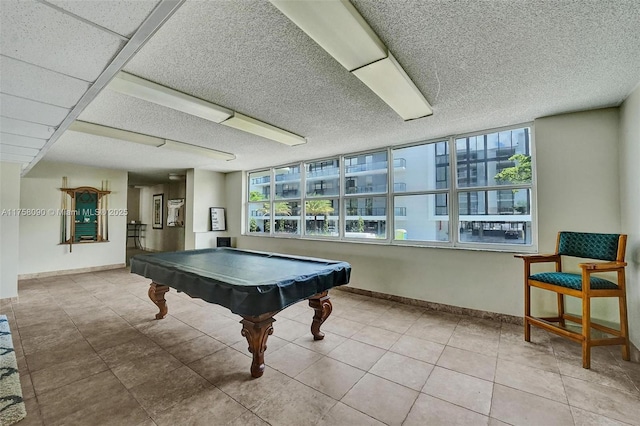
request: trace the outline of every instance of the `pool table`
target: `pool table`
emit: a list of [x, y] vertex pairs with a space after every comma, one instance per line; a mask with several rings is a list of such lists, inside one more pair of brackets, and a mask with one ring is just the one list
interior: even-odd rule
[[149, 298], [160, 308], [155, 319], [163, 319], [169, 311], [164, 295], [171, 288], [195, 298], [223, 306], [242, 317], [242, 335], [246, 337], [253, 359], [250, 373], [254, 377], [261, 377], [265, 369], [264, 360], [267, 339], [273, 332], [274, 315], [289, 306], [306, 299], [315, 311], [311, 326], [311, 332], [316, 340], [322, 340], [324, 336], [319, 327], [330, 315], [332, 308], [328, 293], [331, 288], [349, 283], [351, 267], [347, 262], [280, 254], [236, 249], [226, 247], [175, 252], [138, 255], [131, 258], [131, 272], [151, 279]]

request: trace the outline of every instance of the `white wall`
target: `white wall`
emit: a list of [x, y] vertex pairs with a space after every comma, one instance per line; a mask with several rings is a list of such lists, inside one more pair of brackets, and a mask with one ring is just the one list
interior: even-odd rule
[[[72, 253], [67, 244], [61, 244], [61, 216], [48, 214], [44, 216], [21, 216], [19, 227], [19, 265], [18, 270], [20, 275], [87, 268], [109, 265], [125, 265], [126, 228], [126, 214], [110, 216], [108, 222], [108, 234], [109, 242], [74, 244]], [[90, 186], [100, 189], [103, 181], [108, 180], [111, 193], [108, 197], [108, 208], [125, 211], [127, 207], [127, 173], [123, 171], [95, 168], [63, 163], [40, 162], [20, 181], [20, 209], [60, 209], [62, 196], [60, 189], [62, 185], [62, 176], [68, 176], [68, 187]]]
[[[278, 238], [264, 238], [252, 236], [239, 236], [237, 246], [243, 248], [331, 258], [350, 262], [352, 266], [352, 287], [468, 308], [519, 316], [523, 316], [523, 264], [510, 253], [487, 252], [438, 248], [419, 248]], [[557, 232], [561, 230], [577, 230], [605, 232], [620, 232], [620, 222], [617, 168], [618, 113], [616, 108], [538, 119], [535, 123], [535, 138], [538, 174], [539, 246], [542, 252], [554, 251]], [[241, 177], [235, 173], [227, 175], [227, 200], [229, 207], [228, 216], [234, 218], [244, 217], [243, 206], [245, 186]], [[594, 317], [615, 321], [609, 305], [593, 307]], [[536, 292], [533, 303], [544, 311], [549, 298]], [[234, 221], [232, 235], [239, 235], [239, 224]]]
[[140, 189], [129, 187], [127, 194], [127, 210], [128, 208], [127, 220], [128, 222], [135, 221], [140, 221]]
[[620, 231], [620, 204], [618, 166], [619, 161], [618, 144], [618, 131], [619, 113], [617, 107], [542, 118], [535, 120], [536, 161], [539, 211], [538, 215], [540, 244], [538, 249], [542, 252], [551, 252], [555, 251], [556, 237], [558, 230], [616, 233]]
[[215, 247], [217, 237], [225, 237], [229, 235], [227, 231], [211, 231], [210, 220], [210, 207], [221, 207], [227, 209], [225, 217], [228, 222], [230, 216], [227, 207], [225, 196], [225, 174], [217, 172], [195, 169], [187, 172], [187, 193], [193, 195], [186, 197], [190, 200], [187, 204], [188, 209], [186, 213], [188, 219], [186, 222], [186, 248], [197, 249], [204, 248]]
[[[146, 224], [145, 230], [141, 239], [141, 243], [145, 250], [160, 252], [175, 251], [185, 250], [185, 226], [167, 226], [168, 202], [169, 199], [186, 198], [185, 183], [181, 181], [147, 187], [140, 189], [140, 219], [142, 223]], [[163, 218], [162, 228], [153, 229], [153, 196], [157, 194], [163, 194], [163, 200], [162, 212]]]
[[0, 211], [4, 211], [0, 218], [0, 299], [15, 297], [18, 295], [17, 279], [18, 274], [19, 246], [19, 227], [20, 217], [13, 213], [13, 209], [20, 209], [20, 182], [21, 164], [1, 162], [0, 165]]
[[620, 182], [622, 231], [628, 235], [627, 248], [627, 282], [628, 310], [631, 340], [636, 347], [640, 347], [640, 166], [640, 87], [639, 85], [620, 107]]
[[[619, 155], [619, 108], [610, 108], [548, 117], [535, 120], [536, 152], [538, 191], [539, 252], [552, 254], [555, 250], [557, 232], [561, 230], [612, 233], [621, 233], [619, 179], [618, 173]], [[592, 301], [592, 316], [608, 323], [615, 324], [619, 323], [617, 299], [603, 298]], [[542, 312], [555, 314], [557, 301], [553, 293], [533, 289], [542, 296], [543, 306]], [[574, 298], [567, 298], [567, 309], [576, 314], [581, 314], [581, 302]], [[576, 262], [572, 265], [564, 264], [565, 270], [580, 271]]]

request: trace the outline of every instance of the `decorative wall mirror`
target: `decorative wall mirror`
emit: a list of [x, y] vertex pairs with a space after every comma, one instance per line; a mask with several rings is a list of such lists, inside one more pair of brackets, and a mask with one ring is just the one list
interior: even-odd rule
[[108, 203], [107, 196], [111, 191], [98, 189], [93, 187], [84, 186], [75, 188], [59, 188], [62, 192], [61, 239], [61, 244], [69, 244], [71, 252], [73, 244], [97, 242], [108, 242], [108, 218], [107, 211]]

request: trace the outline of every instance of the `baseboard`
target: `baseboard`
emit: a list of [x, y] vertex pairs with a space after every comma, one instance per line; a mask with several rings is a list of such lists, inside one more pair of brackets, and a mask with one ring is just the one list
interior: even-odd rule
[[43, 272], [30, 274], [24, 274], [18, 275], [18, 280], [22, 280], [40, 278], [44, 278], [62, 275], [68, 275], [86, 273], [125, 268], [125, 263], [119, 264], [103, 265], [99, 266], [89, 267], [74, 269]]
[[632, 343], [634, 342], [630, 342], [630, 357], [631, 361], [636, 363], [640, 363], [640, 350]]
[[467, 308], [415, 299], [372, 291], [345, 286], [339, 286], [334, 289], [348, 292], [396, 302], [408, 305], [422, 307], [431, 310], [469, 316], [478, 318], [487, 319], [520, 325], [523, 325], [523, 318], [516, 316]]

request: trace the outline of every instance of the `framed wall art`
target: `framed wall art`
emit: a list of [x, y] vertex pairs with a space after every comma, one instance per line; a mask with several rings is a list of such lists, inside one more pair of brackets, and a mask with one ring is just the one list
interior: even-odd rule
[[152, 218], [153, 221], [151, 226], [155, 229], [162, 229], [164, 224], [163, 219], [163, 204], [164, 194], [153, 194]]
[[225, 231], [226, 229], [225, 212], [225, 208], [214, 207], [210, 207], [210, 213], [211, 231]]

